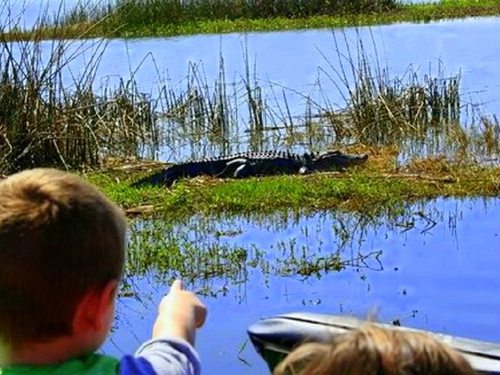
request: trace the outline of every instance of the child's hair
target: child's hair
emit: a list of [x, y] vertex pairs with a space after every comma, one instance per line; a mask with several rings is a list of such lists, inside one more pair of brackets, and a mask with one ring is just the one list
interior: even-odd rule
[[308, 343], [300, 346], [289, 354], [275, 369], [274, 375], [341, 375], [467, 375], [476, 374], [467, 360], [458, 352], [425, 333], [383, 328], [372, 324], [366, 324], [360, 328], [335, 337], [332, 343]]
[[112, 279], [121, 279], [125, 255], [126, 221], [123, 212], [93, 186], [76, 175], [53, 169], [34, 169], [21, 172], [0, 181], [0, 341], [12, 348], [33, 341], [43, 341], [57, 336], [70, 334], [72, 330], [72, 321], [77, 304], [86, 292], [103, 287]]

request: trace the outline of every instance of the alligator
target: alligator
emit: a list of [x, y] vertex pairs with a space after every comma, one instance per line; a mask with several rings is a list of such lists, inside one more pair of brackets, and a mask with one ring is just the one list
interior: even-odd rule
[[146, 184], [171, 186], [177, 179], [205, 175], [221, 178], [244, 178], [254, 176], [264, 176], [284, 174], [306, 174], [318, 171], [342, 171], [347, 167], [362, 164], [368, 159], [368, 154], [354, 155], [345, 154], [338, 150], [321, 152], [316, 155], [312, 153], [296, 154], [284, 151], [269, 151], [257, 153], [243, 153], [225, 157], [207, 159], [196, 161], [189, 161], [169, 166], [161, 171], [155, 173], [135, 182], [133, 186], [141, 186]]

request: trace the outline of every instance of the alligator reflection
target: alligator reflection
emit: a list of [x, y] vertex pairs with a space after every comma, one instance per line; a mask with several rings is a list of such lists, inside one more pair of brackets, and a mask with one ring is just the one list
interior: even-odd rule
[[133, 223], [130, 237], [127, 279], [147, 274], [165, 282], [180, 277], [199, 293], [212, 296], [225, 295], [236, 285], [243, 286], [256, 273], [265, 278], [278, 277], [292, 277], [304, 280], [312, 277], [320, 278], [325, 274], [351, 268], [358, 270], [383, 271], [383, 265], [381, 259], [384, 249], [375, 247], [367, 242], [376, 237], [388, 237], [415, 235], [430, 235], [435, 225], [446, 223], [454, 234], [456, 223], [461, 217], [460, 207], [444, 211], [433, 202], [408, 205], [396, 211], [379, 216], [368, 216], [357, 213], [333, 212], [320, 212], [312, 214], [292, 213], [262, 216], [230, 217], [196, 216], [185, 222], [177, 222], [171, 219], [139, 220]]

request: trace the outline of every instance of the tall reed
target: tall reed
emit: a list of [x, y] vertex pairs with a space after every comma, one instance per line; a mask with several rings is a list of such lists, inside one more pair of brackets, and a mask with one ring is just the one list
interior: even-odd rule
[[[214, 82], [209, 82], [200, 64], [190, 64], [184, 87], [165, 79], [156, 97], [140, 92], [134, 78], [124, 79], [117, 86], [96, 90], [94, 82], [107, 43], [103, 41], [72, 41], [61, 39], [45, 42], [39, 40], [12, 42], [0, 38], [0, 172], [5, 173], [29, 167], [50, 165], [71, 168], [99, 166], [105, 157], [141, 157], [147, 148], [154, 150], [160, 144], [176, 154], [168, 161], [178, 161], [187, 157], [219, 156], [242, 150], [258, 151], [271, 148], [314, 151], [329, 147], [355, 143], [374, 145], [398, 145], [408, 153], [447, 153], [457, 155], [479, 154], [498, 155], [499, 126], [496, 118], [482, 115], [470, 124], [464, 124], [461, 116], [464, 105], [461, 101], [460, 75], [446, 77], [440, 68], [436, 78], [429, 74], [422, 78], [410, 69], [403, 78], [391, 76], [388, 68], [380, 65], [378, 56], [371, 60], [360, 35], [354, 43], [337, 35], [333, 39], [338, 61], [329, 60], [330, 70], [325, 69], [316, 89], [317, 95], [302, 94], [276, 85], [264, 86], [246, 54], [243, 79], [235, 82], [228, 80], [223, 57], [220, 57], [219, 70]], [[292, 94], [301, 96], [304, 108], [291, 108], [289, 99]], [[84, 66], [77, 61], [80, 55], [89, 51], [95, 51]], [[323, 89], [328, 79], [339, 92]], [[343, 103], [332, 105], [334, 93], [343, 98]], [[80, 66], [80, 73], [73, 74], [74, 66]]]
[[[353, 143], [377, 146], [398, 146], [404, 154], [411, 156], [443, 154], [454, 156], [494, 155], [498, 150], [494, 146], [498, 131], [497, 120], [493, 117], [472, 115], [473, 123], [467, 123], [461, 114], [468, 103], [463, 103], [460, 88], [460, 74], [446, 77], [443, 66], [439, 67], [435, 77], [431, 72], [423, 75], [409, 68], [403, 77], [392, 76], [388, 67], [382, 67], [377, 57], [373, 62], [367, 51], [359, 34], [354, 44], [337, 37], [333, 39], [338, 60], [329, 58], [330, 70], [324, 69], [316, 88], [317, 95], [302, 94], [273, 84], [264, 85], [258, 76], [256, 66], [252, 66], [246, 54], [241, 81], [232, 82], [228, 80], [222, 56], [220, 58], [219, 69], [213, 83], [208, 81], [202, 66], [195, 64], [190, 65], [184, 88], [165, 81], [159, 100], [163, 112], [159, 125], [162, 129], [161, 143], [171, 150], [172, 161], [210, 156], [218, 156], [243, 150], [259, 151], [271, 148], [314, 151]], [[303, 108], [290, 108], [289, 97], [293, 94], [302, 98]], [[332, 82], [334, 90], [325, 88], [328, 80]], [[342, 98], [340, 104], [333, 96]]]
[[[447, 77], [441, 64], [437, 70], [437, 75], [433, 76], [431, 72], [422, 76], [410, 66], [403, 77], [392, 76], [388, 67], [380, 64], [376, 43], [371, 35], [375, 59], [368, 53], [363, 40], [359, 35], [355, 43], [351, 43], [343, 32], [340, 37], [335, 34], [333, 39], [337, 56], [332, 60], [328, 60], [330, 69], [323, 69], [323, 77], [331, 82], [339, 91], [343, 100], [340, 109], [325, 109], [323, 115], [340, 142], [352, 141], [370, 145], [396, 145], [408, 147], [420, 146], [419, 150], [431, 153], [456, 153], [457, 149], [453, 150], [457, 143], [463, 144], [479, 134], [477, 124], [467, 124], [462, 121], [462, 112], [467, 103], [462, 103], [460, 87], [460, 73]], [[461, 154], [474, 151], [466, 145], [467, 152]]]
[[[93, 83], [106, 45], [105, 41], [79, 41], [57, 40], [43, 42], [35, 36], [35, 40], [12, 42], [0, 38], [0, 172], [7, 173], [36, 166], [57, 166], [65, 168], [98, 167], [105, 156], [110, 155], [122, 157], [139, 155], [142, 142], [154, 143], [156, 135], [153, 102], [138, 92], [133, 81], [105, 89], [103, 95], [97, 95]], [[92, 51], [85, 64], [77, 61], [82, 54], [87, 54]]]

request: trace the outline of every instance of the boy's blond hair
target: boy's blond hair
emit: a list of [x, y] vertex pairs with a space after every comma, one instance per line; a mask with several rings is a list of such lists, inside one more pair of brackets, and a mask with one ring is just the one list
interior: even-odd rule
[[12, 348], [34, 341], [42, 341], [71, 333], [73, 318], [77, 304], [84, 294], [95, 288], [101, 288], [111, 280], [121, 278], [125, 254], [126, 221], [122, 211], [93, 186], [73, 174], [53, 169], [34, 169], [21, 172], [0, 181], [0, 340]]
[[338, 336], [330, 344], [322, 343], [311, 343], [303, 344], [293, 351], [278, 365], [273, 374], [278, 375], [405, 375], [471, 375], [475, 373], [471, 366], [460, 353], [429, 335], [424, 333], [383, 328], [370, 323], [357, 329]]

